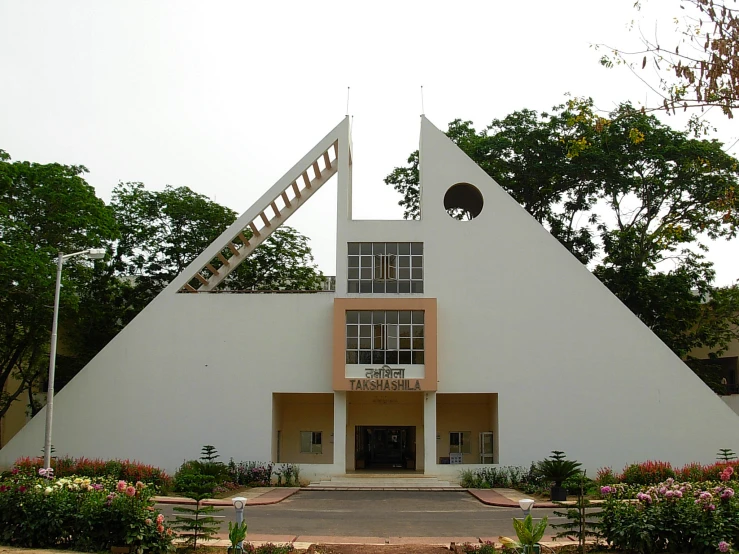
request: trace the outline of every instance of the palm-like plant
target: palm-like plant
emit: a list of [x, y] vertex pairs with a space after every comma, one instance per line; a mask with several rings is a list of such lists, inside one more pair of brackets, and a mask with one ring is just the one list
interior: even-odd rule
[[580, 471], [581, 463], [573, 460], [567, 460], [563, 451], [552, 451], [552, 455], [547, 459], [538, 462], [536, 466], [536, 471], [544, 479], [549, 482], [553, 482], [556, 487], [561, 487], [563, 482], [569, 478], [577, 475]]
[[544, 534], [547, 524], [547, 516], [544, 517], [534, 526], [532, 516], [529, 514], [522, 520], [514, 518], [513, 523], [518, 540], [516, 541], [507, 537], [499, 537], [499, 540], [503, 545], [504, 550], [517, 550], [522, 549], [524, 553], [531, 552], [534, 550], [534, 546], [540, 541]]

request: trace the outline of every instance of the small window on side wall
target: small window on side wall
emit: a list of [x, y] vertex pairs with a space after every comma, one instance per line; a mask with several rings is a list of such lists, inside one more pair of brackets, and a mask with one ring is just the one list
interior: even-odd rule
[[322, 454], [322, 432], [308, 431], [301, 431], [300, 435], [301, 443], [301, 453], [307, 453]]
[[471, 431], [465, 431], [463, 432], [450, 432], [450, 453], [454, 453], [471, 454]]

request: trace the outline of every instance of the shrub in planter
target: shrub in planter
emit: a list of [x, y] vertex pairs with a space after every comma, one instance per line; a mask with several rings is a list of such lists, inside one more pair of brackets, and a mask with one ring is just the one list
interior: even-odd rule
[[551, 498], [554, 501], [559, 501], [566, 500], [567, 492], [562, 486], [563, 482], [579, 474], [579, 468], [582, 464], [573, 460], [567, 460], [563, 451], [552, 451], [552, 455], [548, 458], [537, 463], [536, 468], [537, 473], [545, 482], [554, 483], [550, 490]]

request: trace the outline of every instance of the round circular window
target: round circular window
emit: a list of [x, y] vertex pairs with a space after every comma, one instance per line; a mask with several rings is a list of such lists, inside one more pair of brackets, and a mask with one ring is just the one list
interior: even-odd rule
[[457, 183], [448, 189], [444, 197], [444, 207], [449, 215], [455, 219], [463, 221], [468, 221], [473, 219], [479, 215], [483, 208], [483, 198], [478, 188], [468, 183]]

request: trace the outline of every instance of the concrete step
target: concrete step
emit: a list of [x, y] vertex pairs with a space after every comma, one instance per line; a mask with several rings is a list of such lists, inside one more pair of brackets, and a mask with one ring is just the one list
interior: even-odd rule
[[420, 475], [399, 477], [380, 474], [375, 475], [359, 476], [355, 475], [335, 476], [330, 479], [310, 483], [305, 489], [310, 490], [430, 490], [464, 490], [457, 483], [431, 476]]

